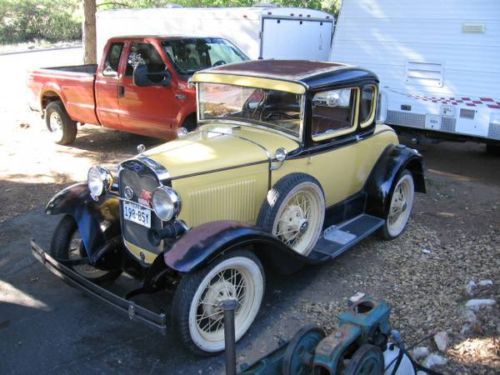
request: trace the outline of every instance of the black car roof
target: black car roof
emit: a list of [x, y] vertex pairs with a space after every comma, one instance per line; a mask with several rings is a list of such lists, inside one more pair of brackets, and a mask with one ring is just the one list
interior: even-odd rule
[[224, 65], [210, 69], [210, 73], [232, 74], [257, 77], [277, 79], [298, 82], [306, 86], [311, 89], [315, 89], [332, 85], [348, 85], [362, 81], [378, 82], [377, 76], [373, 73], [367, 70], [357, 67], [339, 63], [299, 60], [254, 60], [240, 63]]

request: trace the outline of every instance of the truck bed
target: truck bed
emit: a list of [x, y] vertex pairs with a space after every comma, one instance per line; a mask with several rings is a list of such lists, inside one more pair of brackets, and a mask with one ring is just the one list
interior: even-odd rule
[[97, 68], [97, 64], [86, 64], [88, 65], [65, 66], [44, 68], [32, 70], [28, 76], [28, 86], [31, 94], [30, 101], [30, 108], [41, 111], [43, 102], [50, 101], [56, 99], [62, 101], [71, 119], [77, 122], [92, 124], [99, 124], [95, 110], [95, 79]]
[[79, 73], [95, 74], [97, 70], [97, 64], [85, 64], [87, 65], [66, 66], [56, 67], [42, 68], [39, 70], [52, 70], [68, 72]]

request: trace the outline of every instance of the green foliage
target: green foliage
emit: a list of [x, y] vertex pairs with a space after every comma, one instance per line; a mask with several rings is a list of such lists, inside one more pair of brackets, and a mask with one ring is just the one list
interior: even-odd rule
[[81, 38], [81, 21], [78, 17], [77, 12], [79, 6], [79, 2], [74, 0], [0, 0], [0, 44], [14, 43], [32, 41], [38, 39], [53, 41], [73, 40]]

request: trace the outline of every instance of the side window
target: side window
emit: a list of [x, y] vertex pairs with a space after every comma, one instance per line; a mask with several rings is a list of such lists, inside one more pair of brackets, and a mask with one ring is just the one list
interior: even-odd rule
[[371, 125], [374, 119], [375, 113], [375, 107], [377, 92], [376, 85], [367, 85], [362, 88], [361, 92], [360, 103], [360, 112], [359, 114], [361, 127], [365, 127]]
[[[156, 49], [152, 44], [146, 43], [133, 43], [130, 50], [127, 60], [127, 65], [125, 75], [128, 76], [132, 76], [134, 67], [138, 65], [145, 64], [147, 67], [149, 73], [159, 73], [165, 71], [166, 67], [160, 55]], [[159, 80], [163, 80], [163, 77], [159, 75]]]
[[104, 69], [104, 73], [116, 73], [118, 72], [119, 64], [123, 48], [123, 43], [113, 43], [110, 47], [105, 62]]
[[345, 88], [317, 93], [313, 98], [312, 103], [312, 136], [313, 140], [318, 141], [324, 140], [332, 137], [349, 133], [355, 129], [355, 125], [353, 120], [355, 112], [354, 112], [357, 88]]

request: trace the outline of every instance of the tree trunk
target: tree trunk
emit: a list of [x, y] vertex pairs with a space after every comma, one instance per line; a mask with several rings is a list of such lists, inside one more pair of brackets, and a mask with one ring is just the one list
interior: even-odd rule
[[84, 12], [83, 32], [84, 54], [84, 64], [95, 64], [97, 59], [96, 50], [96, 0], [83, 0]]

